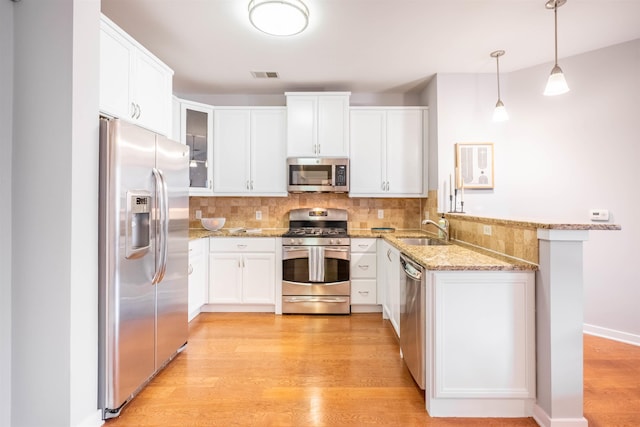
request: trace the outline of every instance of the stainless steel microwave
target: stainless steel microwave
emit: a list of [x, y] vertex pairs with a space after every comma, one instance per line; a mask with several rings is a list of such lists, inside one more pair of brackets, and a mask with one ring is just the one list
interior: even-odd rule
[[343, 193], [349, 191], [349, 174], [348, 168], [349, 162], [347, 158], [287, 158], [288, 192], [328, 192]]

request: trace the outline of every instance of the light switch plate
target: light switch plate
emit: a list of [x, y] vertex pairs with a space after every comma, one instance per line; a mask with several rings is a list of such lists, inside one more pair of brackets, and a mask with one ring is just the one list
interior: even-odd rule
[[484, 225], [483, 227], [483, 231], [484, 235], [488, 235], [488, 236], [492, 235], [492, 229], [491, 225]]
[[257, 209], [255, 219], [258, 220], [262, 220], [262, 213], [259, 209], [258, 211]]
[[384, 211], [383, 209], [379, 209], [378, 212], [378, 219], [383, 219], [384, 217]]
[[200, 210], [196, 210], [195, 213], [195, 218], [198, 219], [202, 219], [202, 211]]

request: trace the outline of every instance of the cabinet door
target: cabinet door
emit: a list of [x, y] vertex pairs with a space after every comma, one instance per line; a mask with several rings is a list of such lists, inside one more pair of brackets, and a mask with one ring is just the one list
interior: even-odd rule
[[227, 193], [237, 194], [249, 192], [251, 183], [250, 174], [250, 110], [240, 109], [221, 110], [216, 109], [214, 113], [214, 137], [213, 144], [214, 172], [213, 187], [214, 193], [222, 194]]
[[317, 120], [318, 96], [312, 96], [296, 95], [294, 96], [287, 96], [287, 157], [310, 156], [317, 156]]
[[100, 66], [99, 97], [100, 111], [114, 116], [131, 120], [134, 110], [130, 104], [132, 86], [130, 80], [130, 73], [133, 66], [133, 46], [113, 28], [102, 19], [100, 30]]
[[349, 97], [341, 95], [318, 96], [318, 113], [317, 117], [318, 123], [317, 155], [324, 157], [345, 157], [349, 155]]
[[389, 246], [387, 253], [388, 262], [386, 271], [387, 293], [387, 299], [389, 307], [389, 319], [392, 324], [397, 335], [400, 336], [400, 276], [401, 270], [399, 259], [399, 252], [393, 247]]
[[386, 130], [385, 111], [373, 110], [352, 110], [350, 114], [350, 196], [363, 195], [376, 195], [384, 192], [384, 184], [386, 177], [385, 164], [383, 154]]
[[423, 110], [389, 110], [387, 113], [386, 164], [388, 187], [388, 192], [395, 195], [422, 195], [425, 187], [423, 175]]
[[256, 253], [254, 254], [244, 254], [243, 259], [243, 277], [242, 302], [250, 304], [275, 304], [275, 255], [272, 253]]
[[202, 104], [185, 101], [180, 101], [180, 141], [190, 147], [190, 166], [189, 170], [190, 184], [189, 195], [212, 195], [212, 169], [213, 159], [212, 155], [213, 135], [213, 109], [209, 106]]
[[203, 246], [207, 239], [189, 241], [189, 259], [188, 296], [188, 306], [189, 320], [192, 320], [199, 312], [201, 306], [207, 303], [207, 286], [208, 282], [207, 255]]
[[242, 254], [211, 253], [209, 259], [209, 303], [242, 303]]
[[251, 110], [251, 170], [252, 192], [256, 195], [287, 195], [286, 172], [286, 108]]
[[434, 387], [431, 396], [438, 398], [535, 398], [535, 281], [533, 272], [484, 271], [430, 273], [432, 285], [427, 298], [429, 309], [433, 314], [427, 319], [427, 340], [432, 342], [434, 376], [430, 382]]
[[139, 125], [164, 135], [170, 135], [171, 119], [172, 72], [163, 64], [143, 51], [137, 50], [135, 56], [133, 85], [134, 83], [133, 98], [139, 110], [136, 118]]

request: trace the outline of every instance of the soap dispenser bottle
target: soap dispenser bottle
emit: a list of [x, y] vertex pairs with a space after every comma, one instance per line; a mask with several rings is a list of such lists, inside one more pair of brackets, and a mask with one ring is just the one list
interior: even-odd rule
[[[442, 215], [438, 222], [438, 225], [443, 229], [447, 229], [447, 220], [444, 216], [444, 213], [442, 213]], [[444, 232], [442, 230], [438, 230], [438, 237], [442, 239], [446, 237]]]

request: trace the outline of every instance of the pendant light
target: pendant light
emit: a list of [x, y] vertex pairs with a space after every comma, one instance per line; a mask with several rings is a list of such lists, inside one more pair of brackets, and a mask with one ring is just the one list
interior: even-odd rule
[[499, 122], [508, 120], [508, 114], [500, 96], [500, 89], [499, 66], [499, 57], [505, 54], [505, 50], [497, 50], [490, 54], [491, 57], [496, 58], [497, 78], [497, 88], [498, 98], [493, 115], [493, 122]]
[[249, 19], [252, 25], [259, 30], [267, 34], [278, 36], [291, 36], [301, 32], [308, 26], [309, 18], [309, 11], [302, 0], [251, 0], [248, 5]]
[[554, 13], [555, 41], [555, 63], [548, 80], [544, 93], [545, 96], [553, 96], [563, 94], [569, 91], [569, 88], [567, 84], [562, 70], [558, 64], [558, 46], [557, 39], [558, 41], [557, 22], [557, 8], [565, 4], [567, 0], [548, 0], [544, 6], [548, 9], [553, 9]]

